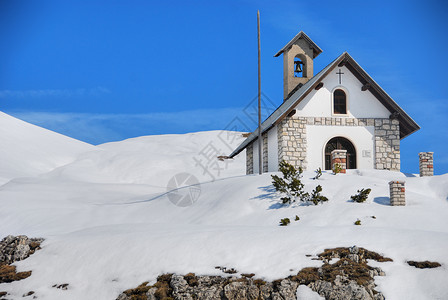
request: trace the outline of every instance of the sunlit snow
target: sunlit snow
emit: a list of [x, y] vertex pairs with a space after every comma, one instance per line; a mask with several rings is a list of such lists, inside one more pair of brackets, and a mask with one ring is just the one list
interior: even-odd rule
[[[23, 294], [32, 290], [41, 299], [114, 299], [124, 290], [146, 281], [154, 281], [160, 273], [222, 274], [215, 266], [235, 267], [240, 273], [255, 273], [256, 277], [272, 280], [295, 274], [302, 268], [322, 264], [305, 255], [316, 255], [326, 248], [358, 245], [392, 258], [393, 262], [371, 262], [371, 266], [380, 266], [387, 276], [374, 278], [377, 288], [388, 299], [448, 299], [448, 175], [421, 178], [411, 174], [374, 170], [349, 170], [347, 174], [333, 175], [327, 170], [319, 180], [312, 180], [314, 172], [304, 172], [303, 182], [309, 191], [319, 184], [330, 201], [319, 206], [294, 204], [283, 208], [272, 188], [270, 174], [245, 176], [245, 152], [232, 161], [218, 161], [215, 154], [206, 159], [211, 147], [226, 155], [243, 139], [239, 133], [230, 143], [226, 132], [216, 131], [176, 135], [147, 136], [96, 146], [85, 144], [0, 114], [0, 185], [0, 237], [22, 234], [45, 238], [42, 248], [26, 260], [16, 263], [19, 271], [32, 270], [32, 275], [25, 280], [0, 285], [0, 291], [8, 291], [13, 299], [22, 299]], [[167, 186], [172, 177], [185, 171], [199, 180], [200, 194], [189, 207], [176, 206], [170, 201]], [[389, 206], [389, 180], [406, 180], [406, 207]], [[406, 260], [429, 260], [441, 263], [442, 267], [424, 270], [414, 268], [406, 264]], [[372, 188], [367, 203], [352, 203], [349, 198], [360, 188]], [[320, 299], [305, 287], [300, 287], [297, 291], [310, 299]], [[278, 226], [280, 218], [291, 218], [291, 224], [286, 227]], [[68, 290], [54, 289], [53, 284], [69, 283]], [[358, 219], [362, 221], [361, 227], [352, 225]], [[293, 221], [296, 214], [300, 221]]]

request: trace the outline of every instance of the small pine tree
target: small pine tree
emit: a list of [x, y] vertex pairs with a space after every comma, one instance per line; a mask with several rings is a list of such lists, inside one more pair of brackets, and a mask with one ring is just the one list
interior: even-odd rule
[[342, 170], [342, 168], [340, 164], [338, 163], [336, 163], [333, 168], [333, 170], [332, 170], [334, 174], [337, 174], [341, 172]]
[[351, 198], [354, 202], [361, 203], [366, 201], [368, 197], [369, 193], [370, 195], [371, 190], [372, 189], [369, 188], [365, 189], [357, 190], [357, 192], [358, 194], [351, 196]]
[[295, 221], [299, 221], [300, 219], [300, 217], [296, 215], [295, 217]]
[[358, 218], [357, 221], [354, 222], [354, 225], [361, 225], [361, 222]]
[[290, 219], [288, 218], [284, 218], [280, 220], [280, 224], [278, 225], [283, 226], [288, 226], [286, 225], [290, 224]]
[[283, 204], [295, 202], [297, 198], [305, 197], [307, 193], [303, 191], [304, 185], [300, 179], [302, 176], [303, 170], [299, 166], [298, 170], [290, 164], [284, 161], [279, 164], [279, 170], [283, 175], [283, 179], [276, 175], [271, 175], [273, 182], [272, 182], [274, 187], [277, 191], [286, 195], [286, 196], [281, 198]]
[[316, 170], [315, 169], [316, 176], [312, 179], [316, 180], [319, 179], [322, 175], [322, 171], [320, 167]]
[[301, 181], [303, 171], [300, 167], [297, 169], [289, 163], [282, 161], [279, 165], [279, 171], [283, 174], [283, 178], [276, 175], [271, 175], [273, 180], [272, 184], [276, 190], [286, 196], [281, 198], [282, 204], [289, 204], [298, 200], [305, 202], [310, 201], [316, 205], [325, 201], [328, 201], [328, 199], [320, 194], [322, 191], [322, 187], [319, 185], [313, 190], [311, 195], [307, 192], [304, 191], [304, 185]]
[[312, 192], [311, 196], [310, 197], [310, 201], [311, 201], [316, 205], [323, 202], [328, 201], [328, 198], [320, 194], [321, 191], [322, 193], [322, 189], [321, 185], [318, 185]]

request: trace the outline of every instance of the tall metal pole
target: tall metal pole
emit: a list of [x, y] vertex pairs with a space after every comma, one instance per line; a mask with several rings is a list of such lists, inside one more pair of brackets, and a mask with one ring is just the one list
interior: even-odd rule
[[261, 72], [260, 63], [261, 59], [260, 32], [260, 14], [258, 9], [257, 13], [258, 35], [258, 147], [259, 169], [259, 174], [261, 175], [263, 170], [262, 169], [262, 145], [263, 143], [261, 133]]

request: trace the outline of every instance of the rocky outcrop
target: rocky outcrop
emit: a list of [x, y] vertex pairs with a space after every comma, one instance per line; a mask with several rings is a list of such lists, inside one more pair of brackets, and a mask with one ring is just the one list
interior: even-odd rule
[[23, 260], [27, 258], [37, 250], [40, 249], [40, 245], [44, 239], [40, 238], [29, 238], [25, 235], [15, 236], [9, 235], [3, 239], [0, 243], [0, 265], [10, 264], [16, 261]]
[[[23, 260], [27, 258], [37, 250], [40, 249], [40, 245], [43, 239], [39, 238], [29, 238], [23, 235], [17, 236], [9, 235], [0, 241], [0, 283], [7, 283], [24, 279], [30, 276], [32, 272], [31, 271], [19, 272], [16, 271], [16, 267], [11, 265], [13, 262]], [[0, 290], [0, 298], [5, 297], [7, 293]]]
[[[315, 258], [323, 261], [323, 266], [316, 268], [304, 268], [297, 275], [271, 282], [253, 278], [254, 274], [242, 274], [242, 277], [233, 276], [229, 277], [219, 276], [197, 276], [192, 273], [185, 275], [166, 274], [158, 277], [157, 282], [151, 286], [146, 282], [136, 288], [124, 291], [116, 300], [145, 299], [152, 300], [173, 299], [191, 300], [195, 299], [258, 300], [291, 300], [296, 299], [296, 292], [299, 285], [306, 285], [326, 299], [338, 299], [381, 300], [385, 297], [375, 290], [374, 277], [386, 275], [380, 268], [374, 268], [367, 265], [367, 259], [372, 259], [383, 262], [392, 260], [377, 253], [353, 246], [349, 248], [335, 248], [326, 250]], [[339, 260], [331, 263], [333, 259]]]

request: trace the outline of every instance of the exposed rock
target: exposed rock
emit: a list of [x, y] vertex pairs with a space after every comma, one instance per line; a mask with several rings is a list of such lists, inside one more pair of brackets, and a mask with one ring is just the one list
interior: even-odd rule
[[441, 264], [437, 262], [425, 261], [407, 261], [408, 265], [413, 266], [417, 268], [423, 269], [428, 268], [436, 268], [441, 266]]
[[40, 238], [29, 238], [25, 235], [15, 236], [9, 235], [3, 239], [0, 243], [0, 265], [14, 263], [12, 262], [23, 260], [27, 258], [37, 250], [40, 249], [40, 245], [44, 239]]
[[[324, 265], [319, 268], [306, 268], [300, 271], [297, 275], [292, 277], [293, 280], [297, 280], [300, 284], [305, 284], [318, 293], [326, 299], [364, 299], [375, 300], [385, 298], [382, 294], [375, 291], [374, 276], [383, 276], [386, 274], [379, 268], [374, 268], [367, 265], [367, 259], [372, 259], [383, 262], [392, 260], [377, 253], [353, 246], [349, 248], [339, 248], [327, 249], [322, 253], [317, 256], [324, 261]], [[328, 263], [334, 258], [340, 258], [340, 260], [332, 264]]]
[[69, 285], [68, 283], [63, 283], [65, 284], [55, 284], [51, 287], [64, 290], [67, 290]]
[[359, 248], [355, 245], [351, 247], [349, 247], [349, 252], [352, 254], [358, 254], [359, 252]]
[[9, 265], [13, 263], [13, 262], [23, 260], [27, 258], [37, 250], [40, 249], [40, 245], [43, 239], [31, 239], [24, 235], [16, 236], [9, 235], [0, 241], [0, 283], [7, 283], [24, 279], [31, 275], [31, 271], [21, 272], [16, 273], [16, 267]]
[[229, 268], [221, 266], [216, 266], [215, 269], [219, 269], [220, 270], [224, 273], [229, 274], [234, 274], [238, 272], [237, 270], [233, 268]]
[[358, 285], [353, 281], [348, 281], [345, 277], [341, 277], [333, 284], [329, 282], [325, 281], [319, 280], [310, 284], [309, 287], [327, 299], [373, 299], [372, 297], [363, 286]]
[[259, 293], [259, 288], [252, 284], [248, 284], [248, 282], [246, 281], [238, 281], [236, 280], [224, 286], [224, 294], [228, 299], [243, 300], [249, 299], [250, 300], [254, 300], [258, 299]]
[[[327, 249], [317, 257], [325, 263], [321, 268], [304, 268], [297, 275], [271, 282], [266, 282], [260, 279], [254, 279], [254, 274], [245, 274], [241, 277], [200, 276], [190, 273], [184, 276], [168, 274], [158, 277], [156, 284], [149, 286], [147, 281], [136, 288], [124, 291], [116, 300], [146, 299], [152, 300], [169, 299], [191, 300], [195, 299], [238, 300], [295, 300], [297, 289], [300, 284], [306, 285], [326, 299], [380, 300], [384, 300], [384, 296], [375, 290], [374, 276], [385, 276], [384, 272], [379, 268], [374, 268], [367, 265], [367, 259], [374, 259], [378, 261], [391, 261], [391, 259], [365, 249], [354, 246], [350, 248], [341, 248]], [[341, 258], [333, 264], [328, 263], [334, 258]]]
[[[27, 297], [32, 295], [36, 293], [34, 291], [30, 291], [27, 293], [23, 294], [22, 298], [23, 297]], [[36, 296], [35, 296], [32, 298], [36, 298]]]

